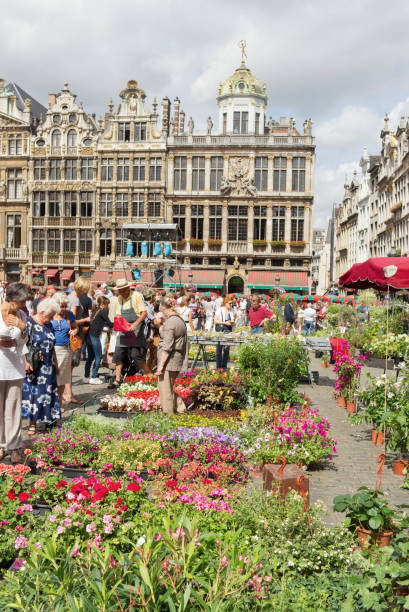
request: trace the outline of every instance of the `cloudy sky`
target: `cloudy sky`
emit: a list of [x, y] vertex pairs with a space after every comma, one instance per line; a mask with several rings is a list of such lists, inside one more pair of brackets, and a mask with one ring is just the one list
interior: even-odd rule
[[48, 93], [59, 91], [66, 80], [87, 111], [103, 114], [111, 96], [116, 103], [117, 95], [128, 79], [135, 78], [146, 92], [150, 103], [155, 95], [159, 100], [165, 95], [180, 98], [187, 117], [192, 115], [197, 126], [203, 125], [208, 115], [216, 116], [217, 85], [233, 72], [240, 62], [239, 39], [247, 40], [248, 67], [266, 84], [269, 101], [268, 117], [293, 116], [299, 129], [306, 117], [313, 117], [317, 148], [315, 186], [315, 227], [323, 226], [333, 203], [342, 199], [345, 174], [351, 179], [365, 145], [373, 155], [379, 152], [379, 136], [385, 111], [391, 115], [390, 127], [394, 130], [401, 115], [409, 115], [409, 1], [345, 0], [341, 3], [328, 0], [206, 0], [158, 0], [149, 2], [138, 0], [13, 0], [2, 5], [2, 23], [0, 39], [1, 77], [15, 81], [46, 106]]

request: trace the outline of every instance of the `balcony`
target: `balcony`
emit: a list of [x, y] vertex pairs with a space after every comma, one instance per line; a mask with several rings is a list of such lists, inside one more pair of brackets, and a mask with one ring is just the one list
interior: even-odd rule
[[80, 254], [79, 257], [79, 264], [82, 265], [90, 265], [91, 261], [91, 255], [87, 254]]
[[230, 254], [247, 254], [248, 252], [248, 242], [246, 241], [238, 241], [236, 242], [228, 242], [227, 245], [227, 252]]
[[71, 254], [64, 254], [63, 257], [63, 264], [66, 265], [74, 265], [75, 261], [75, 254], [73, 253]]
[[67, 227], [72, 227], [76, 226], [76, 217], [63, 217], [63, 225]]
[[54, 254], [48, 253], [47, 258], [47, 263], [50, 264], [59, 265], [59, 255], [58, 253]]
[[44, 217], [40, 218], [35, 217], [33, 218], [32, 219], [32, 225], [36, 227], [40, 226], [44, 226], [45, 224], [45, 219]]
[[215, 135], [177, 136], [169, 137], [168, 141], [170, 145], [208, 145], [212, 146], [241, 145], [249, 146], [260, 145], [277, 145], [281, 146], [306, 145], [314, 145], [314, 137], [309, 135], [305, 136], [287, 136], [265, 135], [257, 135], [252, 134], [246, 135]]
[[58, 217], [49, 217], [48, 220], [48, 226], [53, 227], [58, 227], [60, 224], [60, 218]]
[[1, 259], [8, 261], [26, 260], [28, 255], [27, 254], [27, 248], [22, 247], [20, 248], [4, 248], [0, 249]]

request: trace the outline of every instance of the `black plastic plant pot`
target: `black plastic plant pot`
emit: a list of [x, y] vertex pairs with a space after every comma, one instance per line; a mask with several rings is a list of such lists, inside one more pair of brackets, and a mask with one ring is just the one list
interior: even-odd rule
[[127, 412], [129, 411], [114, 411], [101, 408], [97, 410], [97, 413], [105, 417], [110, 418], [128, 418], [133, 417], [135, 412], [133, 411]]

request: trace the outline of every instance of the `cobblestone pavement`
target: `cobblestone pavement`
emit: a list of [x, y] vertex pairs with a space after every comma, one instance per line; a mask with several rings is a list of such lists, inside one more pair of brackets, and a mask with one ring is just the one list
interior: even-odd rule
[[[312, 399], [312, 406], [319, 409], [321, 414], [329, 419], [333, 437], [338, 441], [336, 458], [331, 461], [326, 461], [317, 469], [309, 470], [311, 501], [323, 500], [328, 509], [327, 522], [331, 524], [341, 523], [343, 514], [332, 512], [332, 501], [335, 496], [344, 493], [354, 493], [358, 487], [363, 486], [375, 487], [377, 478], [377, 471], [379, 466], [376, 461], [377, 456], [384, 451], [384, 446], [374, 446], [371, 441], [371, 431], [367, 425], [354, 426], [348, 423], [346, 409], [338, 406], [333, 394], [333, 384], [336, 377], [331, 368], [323, 369], [318, 359], [312, 358], [312, 368], [319, 371], [320, 377], [318, 385], [303, 385], [299, 387]], [[388, 452], [382, 475], [382, 489], [392, 504], [409, 503], [409, 491], [398, 488], [403, 480], [402, 476], [393, 475], [392, 462], [395, 457], [393, 453]], [[373, 368], [363, 368], [361, 376], [362, 383], [364, 383], [367, 371], [374, 375], [383, 374], [383, 369]]]
[[[357, 488], [364, 485], [374, 487], [376, 483], [378, 465], [375, 458], [383, 451], [383, 446], [372, 445], [370, 428], [365, 425], [353, 426], [348, 423], [346, 409], [338, 407], [333, 394], [333, 384], [336, 377], [331, 368], [323, 369], [319, 360], [312, 357], [312, 370], [319, 370], [319, 385], [300, 385], [299, 390], [304, 391], [311, 398], [313, 407], [318, 408], [321, 414], [329, 419], [333, 437], [338, 441], [336, 458], [330, 461], [322, 461], [317, 469], [309, 470], [311, 502], [321, 499], [328, 508], [327, 524], [338, 524], [344, 519], [342, 514], [332, 512], [332, 501], [335, 496], [342, 493], [354, 493]], [[67, 421], [74, 410], [92, 413], [99, 405], [98, 397], [108, 393], [115, 393], [107, 389], [107, 384], [92, 386], [82, 381], [83, 363], [74, 370], [73, 387], [75, 396], [83, 402], [83, 406], [73, 406], [65, 407], [63, 420]], [[409, 490], [399, 489], [403, 477], [394, 475], [392, 469], [393, 453], [388, 453], [382, 476], [382, 489], [393, 504], [409, 503]], [[380, 368], [364, 368], [362, 372], [362, 380], [364, 380], [367, 372], [378, 375], [384, 372]], [[23, 421], [23, 437], [27, 439], [27, 421]], [[101, 373], [108, 373], [108, 370], [101, 368]]]

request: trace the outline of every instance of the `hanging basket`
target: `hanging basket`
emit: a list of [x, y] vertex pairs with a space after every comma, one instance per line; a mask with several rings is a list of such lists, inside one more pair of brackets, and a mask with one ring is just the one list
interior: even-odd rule
[[344, 397], [343, 396], [339, 396], [337, 400], [337, 402], [338, 406], [346, 408], [346, 402]]
[[402, 459], [397, 459], [399, 460], [394, 460], [393, 465], [393, 473], [396, 475], [403, 476], [408, 472], [404, 473], [404, 469], [408, 470], [409, 464], [408, 462]]
[[354, 401], [348, 401], [346, 406], [347, 408], [347, 412], [351, 414], [355, 414], [356, 412], [356, 402]]
[[371, 431], [372, 437], [372, 443], [376, 445], [380, 445], [383, 444], [384, 440], [384, 432], [379, 432], [375, 429]]

